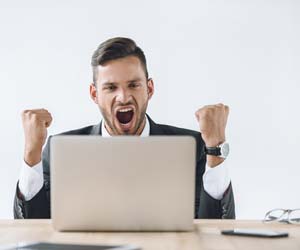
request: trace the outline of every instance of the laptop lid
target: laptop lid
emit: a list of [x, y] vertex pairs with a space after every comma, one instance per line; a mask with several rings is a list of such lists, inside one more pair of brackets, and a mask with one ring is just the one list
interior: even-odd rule
[[126, 136], [104, 138], [100, 136], [75, 136], [55, 136], [51, 138], [50, 162], [51, 166], [51, 215], [54, 228], [61, 231], [180, 231], [193, 230], [195, 190], [196, 143], [194, 137], [184, 136], [152, 136], [148, 137]]

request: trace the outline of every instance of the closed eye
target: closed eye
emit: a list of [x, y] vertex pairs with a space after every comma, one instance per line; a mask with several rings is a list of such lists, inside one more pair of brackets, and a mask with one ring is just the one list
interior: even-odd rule
[[128, 86], [130, 87], [128, 88], [136, 88], [140, 86], [140, 83], [135, 82], [131, 82]]
[[105, 90], [112, 91], [116, 89], [116, 86], [111, 84], [110, 85], [106, 85], [102, 88]]

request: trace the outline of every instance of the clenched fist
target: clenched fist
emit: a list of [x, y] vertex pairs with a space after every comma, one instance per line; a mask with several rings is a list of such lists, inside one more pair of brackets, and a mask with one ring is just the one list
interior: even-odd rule
[[200, 126], [200, 130], [203, 139], [207, 147], [215, 147], [219, 145], [225, 141], [225, 130], [229, 113], [229, 107], [220, 103], [216, 105], [211, 105], [205, 106], [198, 110], [195, 114]]
[[30, 166], [34, 166], [41, 161], [42, 148], [46, 140], [47, 136], [47, 129], [50, 125], [52, 121], [52, 116], [47, 110], [43, 109], [36, 109], [32, 110], [26, 110], [22, 112], [22, 120], [25, 137], [25, 144], [24, 159], [26, 163]]

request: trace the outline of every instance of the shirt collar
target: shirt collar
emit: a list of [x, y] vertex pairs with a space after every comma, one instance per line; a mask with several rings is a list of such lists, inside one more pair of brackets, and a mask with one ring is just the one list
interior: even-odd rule
[[[150, 132], [150, 126], [149, 121], [147, 116], [146, 115], [146, 120], [144, 128], [140, 136], [142, 137], [146, 137], [149, 136]], [[103, 138], [104, 137], [109, 137], [111, 136], [106, 129], [104, 124], [104, 122], [105, 124], [104, 119], [101, 124], [101, 129]]]

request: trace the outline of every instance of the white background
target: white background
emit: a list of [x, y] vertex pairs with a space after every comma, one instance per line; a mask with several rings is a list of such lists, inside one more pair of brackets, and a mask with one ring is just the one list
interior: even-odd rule
[[300, 125], [299, 101], [300, 87], [300, 1], [264, 1], [258, 0], [238, 1], [122, 1], [58, 1], [0, 1], [0, 104], [1, 109], [0, 150], [1, 155], [0, 176], [0, 218], [12, 218], [13, 197], [21, 163], [24, 143], [20, 114], [23, 109], [45, 107], [53, 114], [54, 121], [48, 133], [52, 134], [100, 122], [101, 117], [97, 108], [89, 98], [88, 86], [92, 79], [90, 60], [92, 53], [101, 42], [113, 36], [126, 36], [135, 39], [147, 56], [150, 74], [154, 79], [156, 90], [148, 111], [155, 121], [199, 130], [194, 115], [195, 110], [203, 105], [223, 102], [229, 105], [231, 110], [227, 132], [227, 138], [231, 145], [231, 153], [228, 163], [234, 187], [237, 218], [261, 219], [267, 210], [278, 207], [291, 208], [300, 207], [299, 191], [300, 187], [299, 153]]

